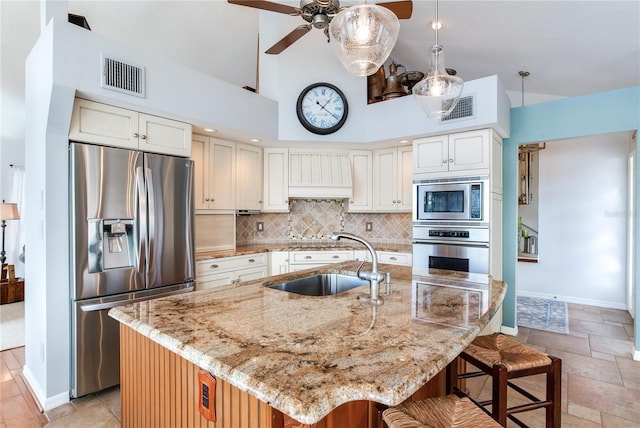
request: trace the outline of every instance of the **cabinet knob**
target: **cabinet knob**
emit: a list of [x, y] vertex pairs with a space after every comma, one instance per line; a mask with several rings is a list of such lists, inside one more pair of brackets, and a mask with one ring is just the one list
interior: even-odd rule
[[442, 162], [444, 163], [442, 164], [444, 164], [448, 163], [447, 162], [446, 158], [445, 160], [444, 158]]
[[133, 134], [134, 138], [139, 138], [139, 134], [137, 133], [135, 133]]
[[214, 269], [219, 267], [219, 265], [215, 264], [213, 264], [209, 267], [212, 269]]
[[260, 200], [259, 199], [258, 204], [262, 204], [262, 200]]
[[252, 259], [248, 259], [249, 264], [250, 263], [254, 263], [255, 261], [255, 259], [251, 258]]
[[205, 198], [205, 201], [209, 202], [207, 201], [211, 200], [209, 198]]
[[453, 163], [453, 159], [452, 158], [448, 160], [450, 161], [448, 162]]
[[334, 255], [333, 254], [332, 259], [338, 259], [341, 258], [337, 255]]
[[391, 255], [390, 260], [396, 261], [398, 259], [394, 256], [392, 256]]
[[395, 204], [398, 202], [395, 200], [393, 200], [392, 203]]
[[400, 204], [401, 204], [401, 200], [398, 200], [397, 203]]
[[308, 255], [304, 257], [307, 261], [308, 260], [313, 259], [311, 258], [313, 257]]
[[213, 202], [215, 201], [215, 198], [212, 198], [210, 199], [212, 203]]
[[352, 204], [355, 202], [352, 200], [350, 200], [349, 203]]
[[147, 138], [147, 136], [146, 135], [142, 135], [141, 138], [141, 139], [146, 140]]

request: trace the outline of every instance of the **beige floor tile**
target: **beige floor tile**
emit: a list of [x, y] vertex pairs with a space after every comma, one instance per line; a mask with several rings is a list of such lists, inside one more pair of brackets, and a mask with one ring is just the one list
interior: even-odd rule
[[0, 382], [4, 382], [12, 379], [12, 375], [10, 370], [7, 366], [3, 359], [0, 359]]
[[11, 352], [14, 356], [20, 365], [20, 366], [24, 366], [25, 362], [25, 347], [18, 347], [20, 348], [15, 348], [11, 350]]
[[634, 336], [634, 329], [633, 325], [625, 324], [624, 323], [624, 327], [628, 334], [629, 338], [633, 338]]
[[600, 411], [569, 402], [568, 407], [567, 413], [582, 419], [588, 420], [597, 424], [601, 424], [601, 415]]
[[528, 344], [571, 352], [583, 355], [590, 355], [589, 339], [585, 338], [537, 330], [532, 330], [528, 340]]
[[2, 413], [2, 417], [8, 428], [25, 428], [40, 427], [40, 425], [34, 417], [21, 394], [11, 397], [0, 400], [0, 412]]
[[602, 413], [602, 426], [605, 428], [636, 428], [640, 425], [640, 421], [637, 420], [633, 421], [625, 419], [612, 415], [606, 413]]
[[513, 338], [515, 339], [522, 343], [527, 343], [531, 330], [530, 328], [518, 326], [518, 334]]
[[13, 379], [0, 383], [0, 399], [3, 399], [22, 394], [16, 382]]
[[625, 340], [629, 340], [628, 335], [623, 326], [619, 325], [617, 326], [608, 324], [598, 323], [582, 320], [572, 320], [570, 323], [570, 329], [572, 336], [576, 333], [581, 333], [605, 336], [611, 338]]
[[[567, 413], [563, 413], [561, 420], [562, 424], [562, 428], [595, 428], [603, 426], [599, 423], [597, 423], [584, 419], [578, 417]], [[541, 428], [545, 426], [542, 424]]]
[[600, 313], [602, 317], [605, 321], [609, 321], [616, 322], [624, 324], [633, 324], [633, 320], [629, 313], [626, 311], [611, 309], [602, 309]]
[[583, 306], [583, 310], [587, 312], [600, 313], [603, 308], [595, 306], [585, 305]]
[[[640, 361], [636, 361], [629, 359], [620, 357], [616, 357], [617, 365], [620, 371], [622, 378], [624, 386], [629, 389], [640, 390]], [[640, 406], [640, 402], [638, 405]]]
[[71, 414], [77, 412], [77, 409], [70, 403], [66, 403], [62, 405], [50, 410], [45, 412], [46, 417], [51, 421], [54, 421], [61, 418]]
[[556, 356], [562, 360], [562, 373], [573, 374], [617, 385], [623, 385], [619, 369], [615, 361], [608, 361], [591, 357], [558, 350], [549, 350], [549, 354]]
[[120, 427], [120, 422], [100, 401], [96, 400], [92, 403], [84, 406], [71, 414], [61, 417], [51, 422], [44, 427], [48, 428], [84, 428], [88, 427], [95, 428], [113, 428]]
[[569, 319], [570, 319], [569, 323], [571, 328], [571, 323], [576, 320], [583, 320], [592, 322], [597, 323], [603, 323], [604, 321], [600, 314], [588, 311], [581, 309], [572, 309], [570, 305], [568, 311]]
[[18, 361], [12, 352], [0, 352], [2, 361], [6, 364], [6, 365], [9, 370], [13, 370], [15, 369], [22, 368], [23, 365]]
[[632, 354], [632, 342], [629, 340], [624, 340], [596, 335], [590, 335], [589, 339], [589, 343], [592, 350], [597, 352], [606, 353], [627, 358], [631, 358]]
[[568, 397], [569, 403], [574, 403], [579, 405], [627, 419], [640, 421], [640, 391], [635, 391], [619, 386], [575, 375], [569, 375], [568, 382]]
[[616, 362], [616, 357], [613, 355], [599, 352], [591, 350], [591, 356], [598, 359], [603, 360]]

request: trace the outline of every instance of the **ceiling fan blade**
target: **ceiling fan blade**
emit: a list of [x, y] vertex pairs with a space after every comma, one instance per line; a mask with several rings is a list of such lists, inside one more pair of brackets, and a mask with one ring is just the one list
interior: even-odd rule
[[392, 11], [400, 19], [409, 19], [412, 15], [413, 5], [411, 0], [403, 0], [405, 1], [400, 1], [381, 3], [376, 3], [380, 6], [382, 6]]
[[311, 30], [312, 26], [308, 24], [309, 25], [302, 25], [298, 27], [284, 37], [265, 52], [266, 54], [270, 54], [277, 55], [283, 51]]
[[299, 9], [291, 6], [272, 2], [264, 0], [228, 0], [228, 3], [260, 9], [274, 12], [292, 15], [299, 15]]

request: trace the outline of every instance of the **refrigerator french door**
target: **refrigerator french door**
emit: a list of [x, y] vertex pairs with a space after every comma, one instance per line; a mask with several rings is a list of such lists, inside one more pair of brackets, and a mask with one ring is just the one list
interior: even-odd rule
[[193, 163], [190, 159], [70, 142], [71, 280], [71, 397], [78, 397], [119, 384], [119, 324], [108, 316], [108, 310], [115, 306], [194, 290], [193, 173]]

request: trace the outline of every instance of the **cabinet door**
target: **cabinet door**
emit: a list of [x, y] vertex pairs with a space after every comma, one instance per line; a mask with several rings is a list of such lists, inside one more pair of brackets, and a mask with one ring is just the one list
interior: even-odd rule
[[194, 163], [194, 209], [196, 210], [209, 209], [209, 196], [210, 192], [209, 185], [209, 170], [208, 166], [209, 150], [209, 137], [199, 136], [201, 135], [193, 135], [192, 142], [192, 159]]
[[262, 212], [289, 212], [288, 193], [288, 149], [265, 149], [263, 153], [264, 161], [264, 174], [263, 203]]
[[70, 128], [69, 139], [75, 141], [92, 143], [134, 149], [138, 149], [138, 113], [124, 109], [81, 99], [75, 99]]
[[489, 170], [490, 164], [490, 146], [492, 142], [490, 132], [490, 130], [484, 130], [472, 131], [453, 134], [449, 135], [449, 171], [465, 171], [483, 169]]
[[394, 252], [378, 251], [378, 261], [381, 263], [406, 266], [412, 266], [412, 253], [400, 253]]
[[236, 283], [253, 280], [261, 279], [267, 276], [267, 266], [259, 266], [261, 267], [250, 268], [239, 270], [235, 272], [235, 281]]
[[244, 144], [236, 144], [236, 209], [243, 210], [260, 210], [262, 206], [263, 177], [262, 172], [262, 148]]
[[210, 138], [209, 146], [210, 154], [209, 158], [210, 192], [210, 201], [209, 208], [219, 210], [235, 210], [235, 143], [214, 138]]
[[398, 148], [398, 171], [397, 210], [400, 212], [412, 212], [413, 192], [413, 150], [411, 146]]
[[365, 150], [348, 151], [352, 169], [352, 176], [353, 196], [348, 202], [347, 210], [350, 212], [371, 212], [373, 208], [373, 170], [372, 151]]
[[397, 179], [398, 175], [397, 166], [397, 149], [393, 148], [391, 149], [375, 150], [373, 154], [373, 172], [374, 176], [373, 185], [374, 199], [373, 197], [374, 207], [374, 211], [390, 212], [397, 210]]
[[235, 276], [233, 271], [227, 271], [229, 272], [224, 272], [205, 276], [197, 280], [196, 285], [196, 290], [200, 290], [232, 284], [235, 280]]
[[188, 124], [168, 119], [140, 113], [138, 129], [139, 137], [138, 146], [140, 150], [164, 154], [189, 157], [191, 152], [192, 126]]
[[277, 251], [269, 253], [270, 263], [269, 275], [276, 275], [290, 272], [289, 271], [289, 253], [286, 251]]
[[448, 135], [443, 135], [434, 137], [424, 138], [414, 140], [413, 148], [414, 154], [413, 153], [414, 173], [418, 174], [427, 173], [444, 172], [448, 171], [449, 156]]

